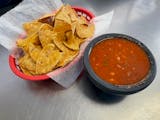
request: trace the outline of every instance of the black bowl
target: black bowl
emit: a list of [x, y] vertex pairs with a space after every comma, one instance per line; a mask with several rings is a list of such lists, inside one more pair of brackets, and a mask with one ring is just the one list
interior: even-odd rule
[[[87, 47], [86, 47], [84, 55], [84, 63], [85, 69], [88, 74], [89, 79], [91, 80], [96, 87], [109, 94], [116, 95], [127, 95], [135, 93], [142, 90], [151, 84], [151, 83], [154, 79], [156, 74], [156, 65], [154, 57], [150, 51], [143, 43], [136, 39], [127, 35], [121, 34], [112, 33], [110, 34], [105, 34], [98, 37], [91, 41]], [[89, 62], [89, 56], [92, 49], [97, 43], [106, 39], [115, 38], [119, 37], [117, 38], [123, 38], [133, 42], [140, 46], [146, 53], [148, 56], [150, 63], [150, 68], [149, 72], [144, 79], [137, 83], [129, 85], [114, 85], [103, 80], [98, 76], [96, 75], [91, 66]]]

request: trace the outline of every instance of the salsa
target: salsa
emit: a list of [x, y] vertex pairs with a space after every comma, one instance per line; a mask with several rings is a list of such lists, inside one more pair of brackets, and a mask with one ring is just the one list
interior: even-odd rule
[[150, 68], [150, 64], [149, 59], [147, 55], [143, 49], [140, 46], [133, 42], [125, 39], [123, 38], [112, 38], [110, 39], [104, 40], [96, 44], [91, 51], [89, 58], [90, 64], [94, 71], [99, 77], [105, 81], [115, 85], [128, 85], [136, 83], [142, 80], [148, 73]]

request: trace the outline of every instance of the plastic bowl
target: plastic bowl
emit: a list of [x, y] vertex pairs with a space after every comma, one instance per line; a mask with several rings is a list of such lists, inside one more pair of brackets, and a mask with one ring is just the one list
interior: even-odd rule
[[[49, 76], [45, 75], [42, 75], [32, 76], [24, 74], [18, 67], [18, 65], [16, 63], [16, 59], [11, 55], [9, 55], [9, 65], [14, 74], [18, 76], [23, 79], [27, 80], [38, 81], [42, 80], [46, 80], [50, 79]], [[93, 18], [95, 17], [93, 13], [84, 8], [76, 6], [71, 7], [76, 10], [74, 11], [76, 11], [78, 15], [82, 15], [89, 21]]]
[[[156, 65], [155, 60], [152, 54], [148, 48], [141, 42], [134, 38], [127, 35], [121, 34], [112, 33], [110, 34], [105, 34], [96, 38], [88, 44], [88, 45], [85, 50], [84, 57], [84, 63], [85, 69], [88, 74], [89, 79], [91, 80], [96, 87], [109, 94], [116, 95], [127, 95], [135, 93], [142, 90], [151, 84], [151, 83], [154, 79], [156, 74]], [[114, 38], [114, 37], [117, 38], [117, 37], [122, 38], [124, 38], [135, 43], [141, 47], [146, 53], [149, 59], [150, 63], [150, 68], [149, 72], [144, 79], [137, 83], [129, 85], [114, 85], [110, 83], [103, 80], [95, 74], [89, 62], [89, 58], [90, 52], [92, 49], [96, 44], [98, 42], [105, 40], [105, 39]]]

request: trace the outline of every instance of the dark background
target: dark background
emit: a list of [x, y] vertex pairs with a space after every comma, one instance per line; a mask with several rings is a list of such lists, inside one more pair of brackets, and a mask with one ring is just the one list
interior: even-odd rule
[[0, 15], [4, 14], [4, 13], [13, 8], [19, 3], [23, 0], [0, 0]]

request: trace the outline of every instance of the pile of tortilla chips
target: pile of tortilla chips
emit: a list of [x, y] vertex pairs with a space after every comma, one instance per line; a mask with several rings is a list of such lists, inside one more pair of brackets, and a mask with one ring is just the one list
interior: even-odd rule
[[93, 23], [89, 23], [83, 16], [78, 16], [75, 10], [70, 7], [72, 6], [68, 5], [64, 5], [56, 12], [52, 14], [48, 14], [36, 20], [29, 22], [23, 24], [23, 27], [26, 32], [26, 38], [17, 40], [17, 46], [23, 50], [24, 54], [24, 55], [19, 58], [18, 59], [18, 63], [20, 68], [23, 72], [24, 73], [28, 75], [38, 75], [45, 74], [54, 70], [60, 67], [63, 67], [73, 60], [78, 54], [80, 49], [80, 45], [88, 38], [92, 37], [94, 33], [95, 28]]

